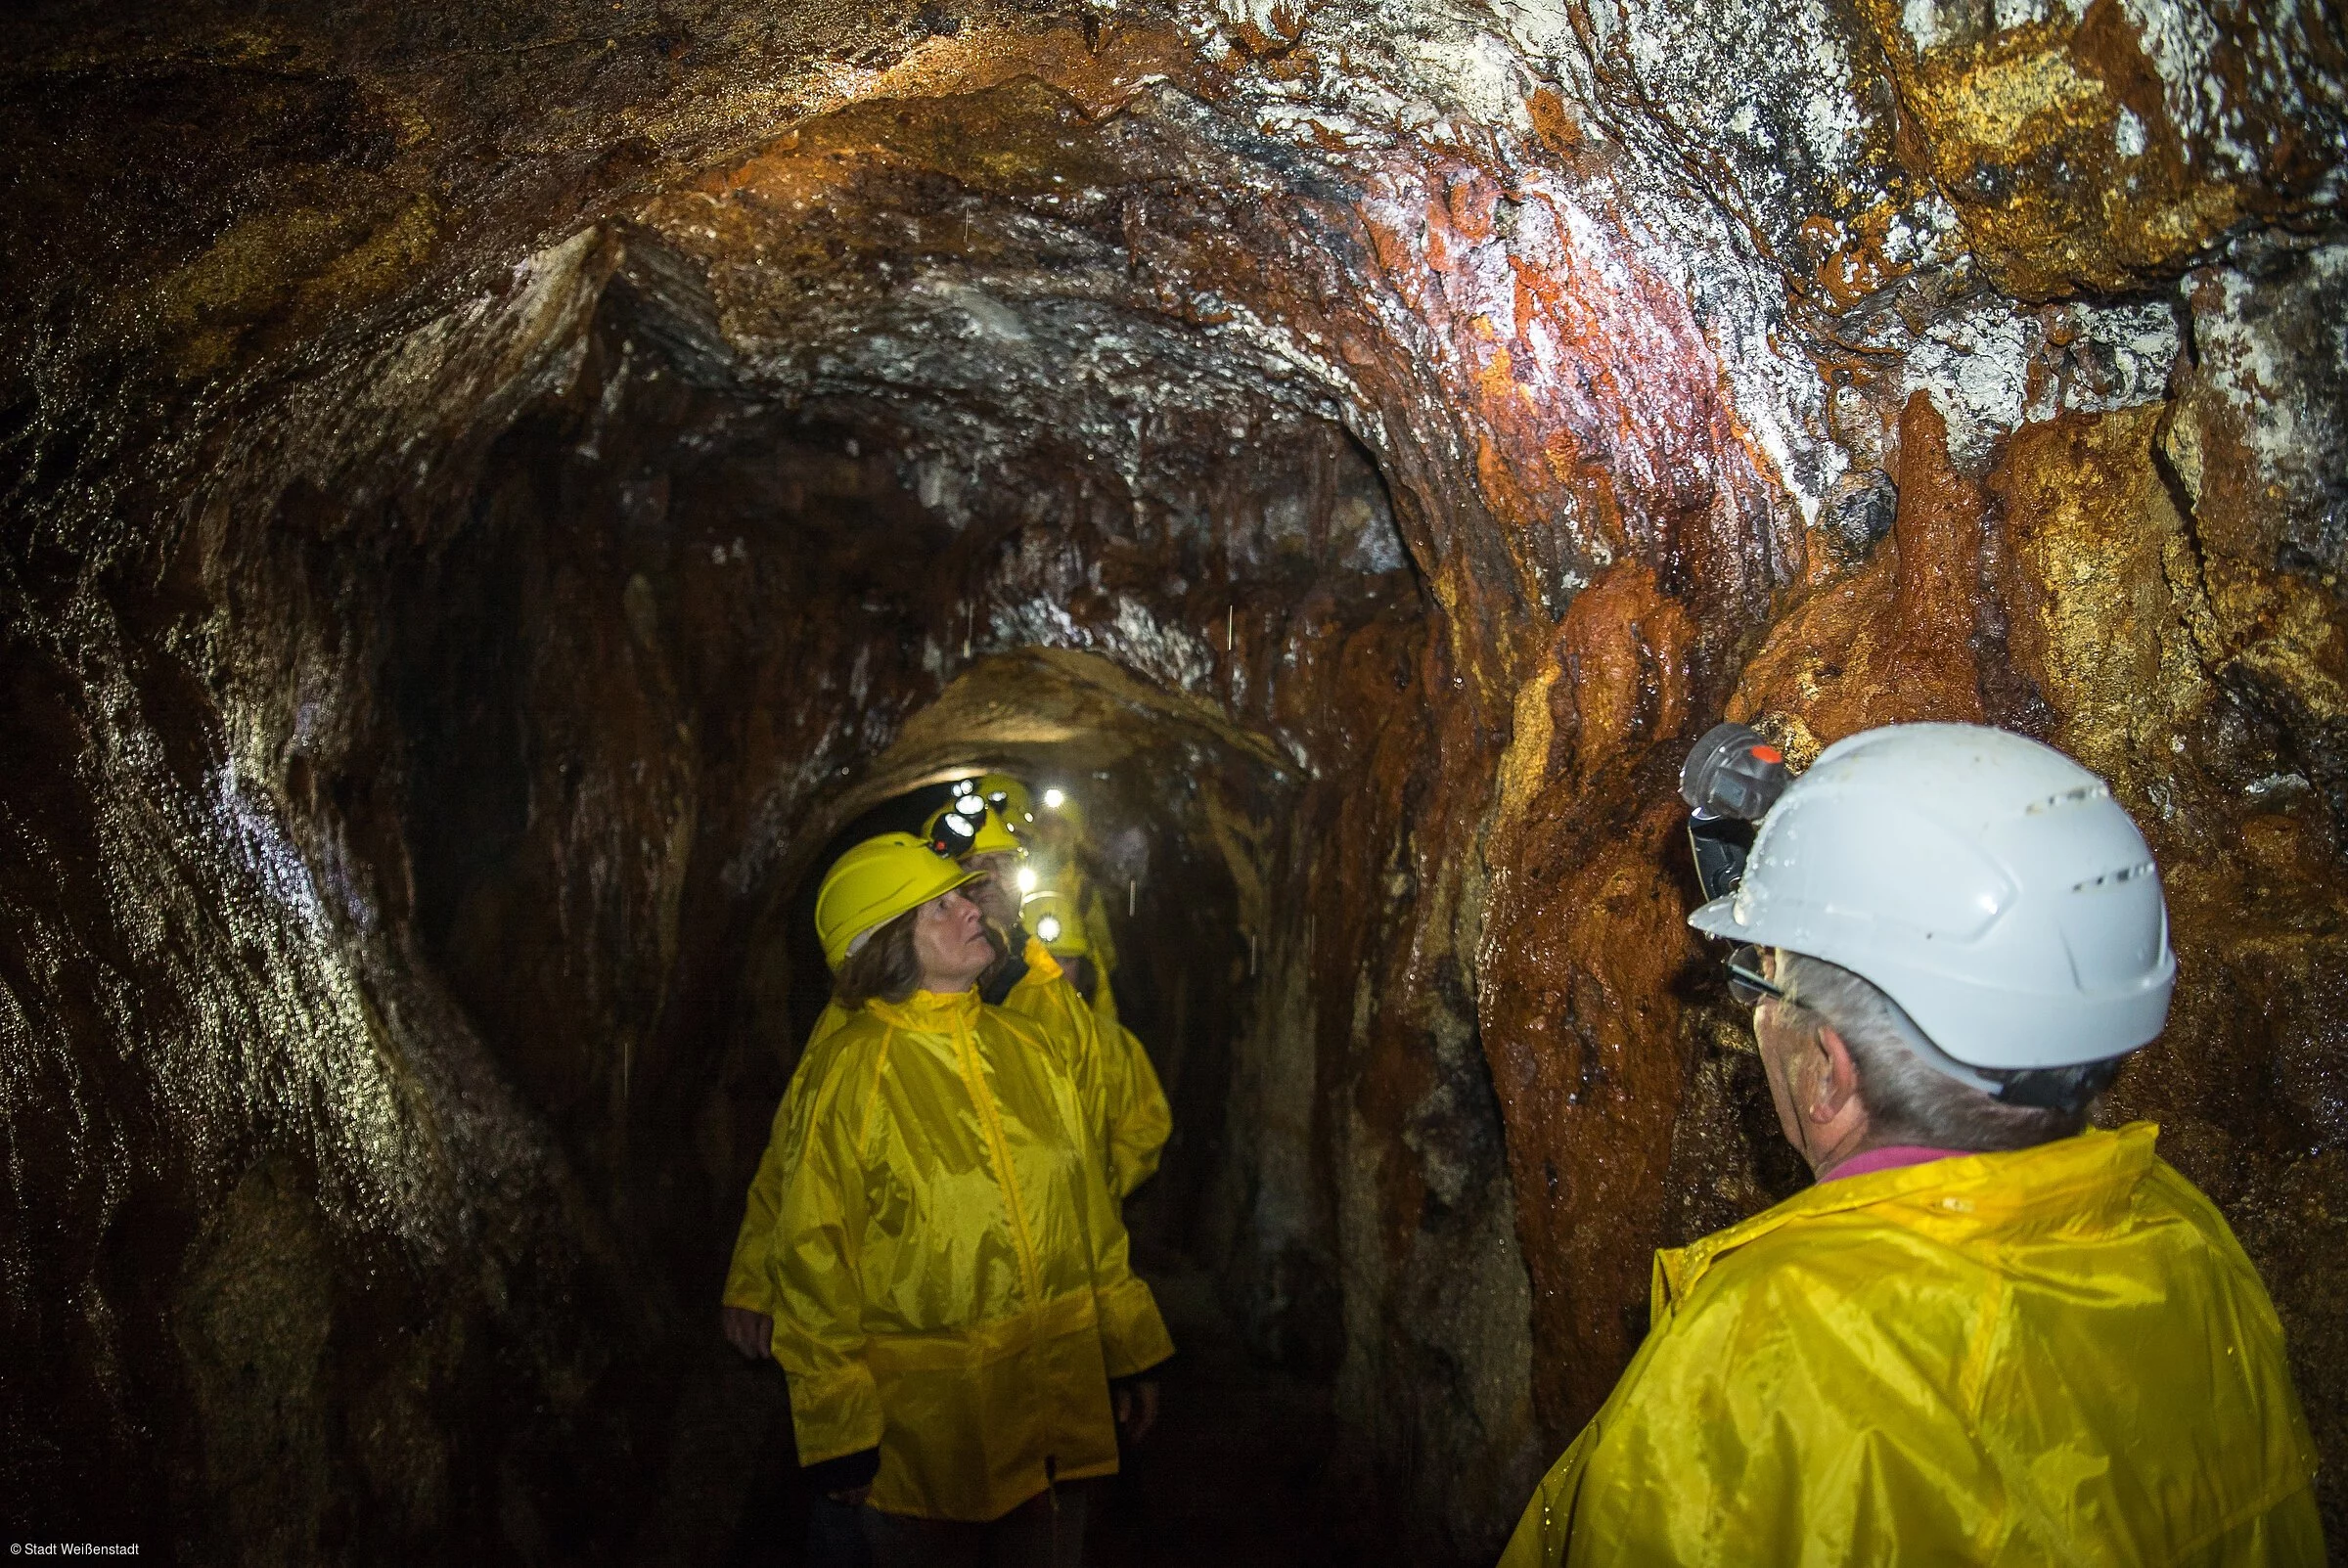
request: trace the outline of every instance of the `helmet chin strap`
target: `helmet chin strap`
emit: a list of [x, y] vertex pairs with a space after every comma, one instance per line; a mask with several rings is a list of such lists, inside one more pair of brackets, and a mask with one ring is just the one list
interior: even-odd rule
[[[2003, 1100], [2010, 1084], [2006, 1079], [1990, 1076], [1942, 1051], [1901, 1010], [1896, 1019], [1903, 1044], [1923, 1062], [1934, 1070], [1993, 1098]], [[1788, 1002], [1800, 1006], [1799, 997], [1789, 990], [1786, 996]]]
[[1919, 1031], [1911, 1029], [1904, 1031], [1910, 1047], [1919, 1058], [1937, 1071], [1994, 1098], [2003, 1100], [2009, 1085], [2007, 1079], [1990, 1076], [1948, 1055]]
[[1972, 1066], [1947, 1054], [1903, 1014], [1900, 1019], [1902, 1040], [1925, 1065], [2000, 1102], [2022, 1107], [2062, 1108], [2074, 1091], [2059, 1077], [2046, 1077], [2054, 1069], [2023, 1070], [2008, 1073], [1995, 1073]]

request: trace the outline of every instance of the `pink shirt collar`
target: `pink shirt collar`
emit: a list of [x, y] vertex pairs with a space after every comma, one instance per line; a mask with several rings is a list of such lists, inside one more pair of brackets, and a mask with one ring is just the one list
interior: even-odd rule
[[1831, 1167], [1816, 1179], [1821, 1183], [1918, 1165], [1945, 1158], [1964, 1157], [1972, 1151], [1917, 1145], [1889, 1145], [1865, 1151]]

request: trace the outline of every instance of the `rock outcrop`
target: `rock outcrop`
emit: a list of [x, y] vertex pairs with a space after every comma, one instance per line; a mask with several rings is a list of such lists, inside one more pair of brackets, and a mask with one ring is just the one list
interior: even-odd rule
[[1261, 1353], [1333, 1384], [1343, 1437], [1328, 1482], [1393, 1560], [1480, 1562], [1637, 1343], [1651, 1251], [1752, 1211], [1794, 1186], [1739, 1019], [1692, 933], [1671, 780], [1688, 740], [1725, 713], [1768, 727], [1799, 761], [1856, 728], [1909, 718], [1983, 719], [2053, 740], [2110, 778], [2161, 856], [2183, 977], [2171, 1031], [2121, 1077], [2110, 1114], [2159, 1119], [2165, 1153], [2219, 1199], [2273, 1286], [2325, 1457], [2327, 1526], [2348, 1531], [2348, 900], [2339, 876], [2348, 801], [2348, 38], [2327, 9], [2186, 0], [1462, 4], [1025, 3], [746, 8], [707, 0], [361, 4], [297, 10], [196, 6], [137, 19], [40, 4], [6, 20], [0, 442], [8, 768], [0, 781], [0, 1114], [10, 1174], [0, 1237], [0, 1474], [19, 1535], [144, 1540], [189, 1560], [712, 1559], [733, 1541], [776, 1391], [715, 1361], [708, 1307], [813, 974], [792, 913], [824, 847], [865, 808], [966, 763], [1077, 760], [1098, 779], [1185, 1128], [1145, 1228], [1209, 1262]]

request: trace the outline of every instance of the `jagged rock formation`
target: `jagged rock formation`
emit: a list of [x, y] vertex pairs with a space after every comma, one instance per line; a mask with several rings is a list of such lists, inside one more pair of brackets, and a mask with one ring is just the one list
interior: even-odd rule
[[1187, 1129], [1150, 1223], [1210, 1261], [1261, 1348], [1336, 1386], [1335, 1486], [1396, 1561], [1478, 1561], [1636, 1342], [1649, 1250], [1753, 1210], [1793, 1182], [1729, 1005], [1689, 932], [1670, 779], [1687, 739], [1724, 712], [1767, 725], [1796, 753], [1895, 718], [1982, 718], [2054, 739], [2113, 779], [2162, 857], [2184, 975], [2175, 1022], [2114, 1096], [2227, 1210], [2275, 1289], [2326, 1462], [2326, 1519], [2348, 1544], [2348, 899], [2338, 887], [2348, 785], [2347, 42], [2333, 11], [2198, 0], [1842, 3], [728, 5], [189, 6], [136, 22], [37, 5], [4, 21], [7, 318], [0, 388], [9, 769], [0, 780], [0, 1105], [10, 1172], [0, 1251], [11, 1527], [145, 1539], [193, 1560], [694, 1558], [723, 1553], [774, 1393], [710, 1363], [706, 1308], [809, 978], [790, 912], [825, 844], [869, 804], [964, 762], [1082, 758], [1165, 915], [1148, 965]]

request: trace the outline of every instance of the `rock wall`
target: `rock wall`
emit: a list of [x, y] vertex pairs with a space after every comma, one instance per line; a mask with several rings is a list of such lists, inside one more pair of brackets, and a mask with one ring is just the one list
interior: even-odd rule
[[789, 1058], [779, 908], [857, 788], [961, 674], [1020, 648], [1088, 650], [1159, 694], [1116, 722], [1157, 728], [1174, 700], [1271, 771], [1152, 808], [1216, 845], [1258, 972], [1213, 954], [1236, 997], [1225, 1153], [1196, 1218], [1262, 1348], [1335, 1379], [1363, 1527], [1418, 1561], [1479, 1560], [1642, 1332], [1648, 1251], [1755, 1210], [1793, 1184], [1736, 1017], [1688, 931], [1670, 778], [1687, 740], [1724, 712], [1770, 727], [1796, 754], [1894, 718], [1979, 717], [2054, 740], [2111, 778], [2162, 858], [2183, 971], [2175, 1023], [2113, 1096], [2226, 1209], [2276, 1291], [2326, 1463], [2326, 1520], [2348, 1542], [2348, 1334], [2339, 822], [2348, 802], [2342, 600], [2348, 42], [2328, 11], [2165, 0], [2004, 5], [497, 5], [185, 10], [135, 23], [39, 5], [8, 19], [1, 252], [18, 292], [0, 364], [9, 772], [0, 784], [0, 1118], [7, 1128], [5, 1493], [206, 1560], [305, 1561], [494, 1548], [531, 1558], [717, 1556], [767, 1401], [695, 1360], [740, 1186]]

